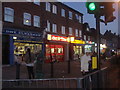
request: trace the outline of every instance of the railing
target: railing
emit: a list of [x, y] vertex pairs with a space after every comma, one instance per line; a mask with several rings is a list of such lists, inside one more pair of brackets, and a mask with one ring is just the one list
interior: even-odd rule
[[107, 81], [107, 68], [102, 68], [104, 69], [99, 70], [84, 76], [81, 78], [58, 78], [42, 79], [27, 79], [11, 80], [2, 80], [2, 88], [90, 88], [88, 89], [97, 88], [105, 88]]

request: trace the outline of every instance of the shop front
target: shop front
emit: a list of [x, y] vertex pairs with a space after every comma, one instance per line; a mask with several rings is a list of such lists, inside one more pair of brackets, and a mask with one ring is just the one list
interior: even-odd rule
[[69, 42], [68, 37], [55, 35], [51, 34], [47, 34], [46, 49], [46, 57], [45, 62], [48, 63], [56, 61], [59, 62], [65, 62], [63, 61], [68, 60], [69, 48], [68, 49], [69, 45]]
[[96, 51], [95, 48], [95, 42], [90, 41], [86, 41], [86, 43], [84, 47], [85, 52], [89, 51], [92, 52]]
[[83, 48], [85, 43], [83, 40], [75, 40], [70, 43], [74, 43], [73, 49], [74, 53], [73, 60], [80, 60], [78, 59], [82, 56], [83, 52]]
[[[26, 49], [29, 48], [30, 48], [32, 53], [37, 53], [41, 51], [44, 51], [43, 44], [41, 36], [41, 34], [35, 32], [27, 31], [20, 30], [14, 29], [4, 29], [3, 32], [3, 37], [5, 41], [3, 41], [3, 48], [5, 48], [5, 50], [3, 50], [3, 64], [12, 64], [10, 65], [14, 64], [14, 54], [16, 54], [22, 57], [25, 53], [26, 55]], [[6, 42], [9, 42], [7, 43], [8, 45], [8, 46], [7, 48]], [[7, 35], [7, 37], [9, 38], [5, 39]], [[7, 53], [6, 57], [4, 54], [6, 54]], [[15, 51], [17, 50], [18, 52]]]

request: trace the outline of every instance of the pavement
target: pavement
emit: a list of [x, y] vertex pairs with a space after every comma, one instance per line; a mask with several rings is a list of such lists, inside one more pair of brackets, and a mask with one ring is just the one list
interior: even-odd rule
[[[78, 78], [82, 77], [82, 74], [80, 68], [80, 62], [78, 61], [71, 61], [71, 71], [68, 75], [68, 62], [62, 62], [56, 63], [58, 62], [54, 63], [53, 67], [54, 65], [54, 72], [53, 77], [56, 78]], [[108, 79], [107, 86], [105, 87], [112, 88], [120, 88], [120, 69], [119, 65], [113, 64], [111, 64], [109, 60], [106, 61], [102, 60], [101, 64], [101, 68], [108, 67], [107, 76], [108, 76], [107, 81]], [[2, 68], [2, 79], [4, 80], [15, 79], [16, 72], [16, 68], [15, 65], [9, 66], [11, 65], [3, 65]], [[44, 77], [42, 78], [51, 78], [51, 65], [50, 63], [47, 63], [43, 64], [43, 69]], [[21, 65], [20, 70], [20, 79], [26, 79], [28, 78], [27, 69], [25, 65]]]
[[[74, 77], [78, 78], [82, 76], [80, 68], [80, 63], [77, 59], [76, 61], [71, 61], [71, 70], [69, 75], [68, 70], [68, 62], [61, 62], [57, 63], [57, 62], [53, 64], [53, 66], [54, 68], [53, 67], [54, 72], [53, 77], [56, 78], [64, 78], [62, 77], [67, 78], [74, 78]], [[11, 79], [15, 79], [16, 71], [16, 67], [15, 65], [9, 66], [11, 65], [3, 65], [2, 68], [2, 79], [6, 79], [4, 80]], [[42, 78], [51, 78], [51, 65], [50, 63], [47, 63], [43, 64], [43, 71], [44, 77]], [[27, 69], [25, 65], [21, 65], [20, 70], [20, 79], [27, 79], [28, 77]], [[103, 67], [101, 68], [106, 67], [109, 65], [107, 61], [105, 61], [101, 63], [105, 63], [101, 65]]]

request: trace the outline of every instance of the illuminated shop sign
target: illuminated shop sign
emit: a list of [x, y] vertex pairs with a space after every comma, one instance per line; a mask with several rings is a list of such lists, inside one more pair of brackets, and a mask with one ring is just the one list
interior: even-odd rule
[[47, 34], [47, 40], [58, 41], [70, 42], [74, 41], [74, 37], [67, 37], [59, 36], [55, 35]]
[[86, 44], [95, 44], [95, 42], [90, 41], [86, 41]]
[[81, 40], [73, 40], [75, 41], [71, 41], [71, 43], [81, 44], [85, 44], [85, 41]]

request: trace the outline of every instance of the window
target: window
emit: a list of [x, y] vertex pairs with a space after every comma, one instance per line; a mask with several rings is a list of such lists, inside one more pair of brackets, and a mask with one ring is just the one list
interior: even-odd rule
[[61, 9], [61, 16], [65, 17], [65, 10], [63, 9]]
[[81, 16], [79, 16], [79, 23], [81, 23]]
[[24, 20], [23, 21], [25, 22], [22, 22], [26, 25], [31, 25], [31, 14], [27, 13], [24, 13]]
[[35, 15], [34, 16], [34, 26], [36, 27], [40, 27], [40, 17]]
[[89, 28], [87, 26], [87, 31], [89, 31]]
[[78, 29], [75, 29], [75, 36], [79, 37], [78, 36]]
[[55, 14], [57, 14], [57, 6], [55, 5], [53, 5], [53, 6], [52, 10], [53, 8], [52, 12]]
[[50, 23], [47, 19], [47, 26], [46, 31], [49, 31], [50, 33]]
[[13, 22], [14, 22], [14, 10], [11, 8], [5, 7], [4, 10], [5, 11], [4, 14], [4, 21]]
[[58, 25], [54, 24], [52, 26], [52, 32], [57, 33], [57, 26]]
[[78, 14], [75, 14], [76, 21], [77, 20], [79, 20], [79, 18]]
[[34, 0], [34, 4], [39, 5], [40, 5], [40, 0]]
[[79, 30], [79, 36], [82, 37], [82, 32], [83, 31]]
[[72, 29], [73, 28], [69, 27], [69, 35], [72, 35]]
[[86, 35], [84, 35], [84, 40], [86, 40]]
[[64, 34], [65, 34], [65, 26], [62, 26], [61, 29], [61, 33]]
[[51, 9], [51, 4], [48, 2], [46, 2], [46, 11], [49, 11], [50, 13]]
[[69, 11], [69, 19], [72, 19], [72, 13], [73, 12]]
[[88, 37], [88, 41], [90, 41], [91, 40], [89, 35]]

